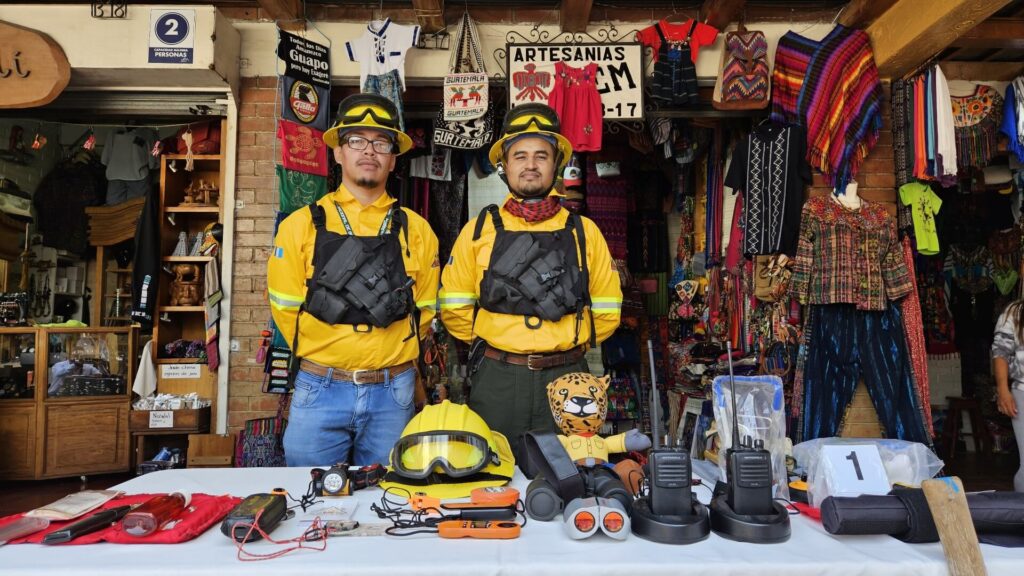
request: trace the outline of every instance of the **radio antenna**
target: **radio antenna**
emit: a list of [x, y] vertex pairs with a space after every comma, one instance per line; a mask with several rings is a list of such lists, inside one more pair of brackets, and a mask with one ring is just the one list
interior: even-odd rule
[[733, 369], [731, 341], [726, 340], [727, 350], [727, 358], [731, 391], [731, 400], [733, 412], [732, 422], [733, 428], [732, 448], [735, 450], [738, 445], [743, 446], [739, 441], [738, 412], [736, 397], [737, 392]]
[[648, 338], [647, 343], [649, 355], [651, 381], [652, 385], [651, 406], [652, 449], [656, 450], [660, 448], [659, 443], [659, 435], [658, 424], [659, 420], [657, 412], [658, 404], [658, 392], [656, 383], [655, 364], [652, 341]]

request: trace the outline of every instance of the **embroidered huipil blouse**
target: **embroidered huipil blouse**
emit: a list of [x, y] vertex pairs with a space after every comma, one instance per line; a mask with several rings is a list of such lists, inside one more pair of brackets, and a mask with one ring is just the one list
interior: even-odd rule
[[912, 291], [911, 277], [898, 245], [895, 221], [880, 204], [863, 201], [859, 210], [849, 210], [827, 196], [818, 196], [810, 199], [804, 204], [797, 250], [789, 292], [803, 304], [829, 304], [844, 303], [855, 304], [858, 310], [886, 310], [888, 301], [899, 299]]

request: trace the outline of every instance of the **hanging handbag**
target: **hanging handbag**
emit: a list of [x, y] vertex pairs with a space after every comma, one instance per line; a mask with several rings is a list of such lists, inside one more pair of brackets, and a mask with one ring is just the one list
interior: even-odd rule
[[[436, 146], [467, 150], [476, 150], [490, 143], [493, 138], [494, 114], [494, 103], [487, 93], [487, 78], [475, 25], [467, 12], [463, 18], [463, 24], [450, 65], [450, 72], [445, 78], [444, 100], [435, 120], [432, 142]], [[481, 113], [474, 117], [463, 113], [480, 108]], [[449, 114], [455, 114], [459, 119], [450, 119]], [[476, 93], [470, 98], [471, 87]], [[468, 77], [473, 80], [464, 82]]]
[[781, 300], [787, 293], [792, 272], [787, 264], [779, 264], [779, 255], [754, 256], [754, 296], [761, 301], [774, 302]]
[[770, 73], [767, 56], [768, 46], [764, 33], [759, 31], [749, 31], [741, 24], [738, 30], [727, 34], [722, 58], [723, 62], [720, 78], [721, 86], [721, 97], [712, 101], [713, 108], [729, 110], [762, 109], [769, 105]]
[[480, 42], [476, 26], [469, 13], [465, 11], [457, 42], [450, 59], [449, 72], [445, 77], [443, 87], [443, 119], [447, 121], [462, 121], [475, 119], [484, 115], [488, 111], [489, 85], [480, 48]]

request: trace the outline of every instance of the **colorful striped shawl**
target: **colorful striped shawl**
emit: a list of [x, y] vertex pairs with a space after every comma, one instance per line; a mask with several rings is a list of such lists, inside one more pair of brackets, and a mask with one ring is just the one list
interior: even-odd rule
[[775, 55], [771, 92], [771, 121], [777, 123], [804, 125], [804, 121], [797, 111], [797, 103], [804, 81], [809, 61], [819, 47], [819, 43], [792, 32], [788, 32], [779, 39]]
[[882, 123], [881, 112], [882, 90], [869, 39], [865, 32], [837, 25], [821, 42], [808, 63], [807, 71], [797, 103], [797, 111], [807, 130], [809, 160], [812, 166], [823, 173], [831, 186], [843, 190], [847, 183], [855, 177], [860, 165], [877, 141]]

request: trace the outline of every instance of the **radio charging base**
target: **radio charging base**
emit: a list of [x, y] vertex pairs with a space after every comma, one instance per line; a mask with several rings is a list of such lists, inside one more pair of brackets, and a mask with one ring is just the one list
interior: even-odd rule
[[686, 515], [657, 515], [652, 512], [649, 499], [645, 497], [640, 497], [633, 502], [631, 522], [632, 533], [641, 538], [658, 543], [682, 545], [695, 543], [706, 539], [710, 532], [709, 514], [706, 506], [693, 499], [692, 514]]
[[709, 507], [710, 513], [710, 528], [718, 535], [727, 539], [742, 542], [764, 544], [774, 544], [788, 541], [791, 535], [791, 528], [788, 509], [778, 502], [772, 502], [774, 513], [769, 515], [742, 515], [735, 513], [729, 505], [727, 495], [721, 494], [712, 499]]

